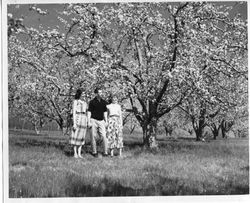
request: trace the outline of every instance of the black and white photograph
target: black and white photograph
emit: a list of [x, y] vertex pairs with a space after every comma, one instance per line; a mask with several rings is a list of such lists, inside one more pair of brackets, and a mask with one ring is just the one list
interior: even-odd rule
[[142, 201], [154, 202], [179, 201], [194, 197], [204, 202], [210, 198], [214, 200], [242, 201], [249, 200], [249, 153], [248, 62], [248, 1], [78, 1], [38, 1], [4, 0], [2, 4], [2, 86], [3, 92], [1, 100], [3, 113], [2, 159], [3, 198], [4, 202], [10, 201], [44, 199], [69, 200], [76, 197], [80, 201], [94, 200], [110, 202], [108, 198], [121, 202], [131, 202]]

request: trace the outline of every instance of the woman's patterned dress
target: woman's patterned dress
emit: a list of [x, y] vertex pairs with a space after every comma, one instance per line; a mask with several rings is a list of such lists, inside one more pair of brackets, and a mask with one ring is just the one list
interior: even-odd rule
[[[72, 131], [69, 143], [73, 145], [84, 145], [85, 141], [85, 138], [87, 130], [87, 117], [86, 113], [87, 107], [87, 103], [83, 101], [79, 100], [75, 100], [73, 105], [75, 105], [75, 109], [73, 106], [73, 111], [75, 111], [75, 121], [73, 121], [76, 125], [76, 130], [72, 129]], [[73, 113], [74, 115], [74, 112]]]
[[[112, 149], [117, 148], [123, 148], [123, 142], [122, 127], [120, 115], [116, 115], [114, 116], [110, 115], [108, 119], [107, 135], [108, 143], [108, 148]], [[111, 107], [112, 108], [113, 108], [112, 104], [107, 106], [108, 110], [109, 112]], [[120, 109], [119, 112], [121, 113]]]

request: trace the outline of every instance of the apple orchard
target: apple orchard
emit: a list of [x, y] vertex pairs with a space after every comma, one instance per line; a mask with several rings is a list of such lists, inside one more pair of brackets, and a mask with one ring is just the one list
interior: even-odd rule
[[[101, 4], [66, 4], [58, 17], [61, 24], [50, 29], [41, 26], [37, 28], [23, 25], [22, 19], [15, 19], [9, 12], [8, 17], [8, 65], [9, 111], [28, 120], [38, 126], [53, 121], [57, 123], [61, 130], [70, 127], [72, 103], [76, 89], [82, 88], [86, 96], [87, 101], [93, 97], [93, 90], [97, 87], [102, 87], [107, 95], [111, 93], [117, 93], [123, 105], [124, 116], [129, 115], [135, 118], [142, 130], [144, 144], [150, 147], [157, 147], [157, 128], [167, 116], [172, 115], [178, 118], [185, 115], [185, 119], [189, 121], [195, 133], [197, 141], [201, 139], [205, 126], [211, 127], [215, 140], [219, 129], [224, 132], [233, 125], [240, 129], [247, 128], [246, 120], [248, 116], [247, 98], [248, 94], [247, 39], [247, 22], [238, 15], [231, 17], [230, 12], [232, 8], [228, 6], [203, 2], [160, 3], [123, 3]], [[30, 5], [30, 12], [39, 12], [42, 17], [48, 15], [37, 5]]]

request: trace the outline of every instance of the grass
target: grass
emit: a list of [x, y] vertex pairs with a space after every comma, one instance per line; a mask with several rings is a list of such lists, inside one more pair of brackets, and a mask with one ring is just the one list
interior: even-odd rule
[[64, 197], [119, 196], [190, 195], [210, 195], [249, 194], [249, 151], [248, 140], [244, 139], [231, 139], [211, 141], [210, 143], [197, 142], [192, 139], [167, 139], [165, 136], [159, 137], [160, 143], [159, 149], [153, 150], [142, 147], [139, 135], [128, 136], [124, 136], [125, 143], [124, 154], [124, 158], [114, 157], [103, 157], [95, 158], [90, 155], [90, 147], [89, 140], [83, 150], [84, 159], [73, 159], [72, 149], [66, 142], [65, 137], [59, 137], [56, 135], [44, 135], [38, 136], [30, 132], [21, 133], [17, 131], [10, 131], [9, 144], [9, 198], [30, 197]]

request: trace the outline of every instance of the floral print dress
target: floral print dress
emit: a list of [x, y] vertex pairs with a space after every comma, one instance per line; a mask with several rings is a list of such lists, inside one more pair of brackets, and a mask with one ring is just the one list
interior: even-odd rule
[[107, 130], [108, 148], [110, 149], [119, 148], [123, 148], [123, 144], [122, 125], [122, 115], [121, 108], [119, 104], [109, 104], [108, 106], [107, 104], [108, 114], [108, 125]]

